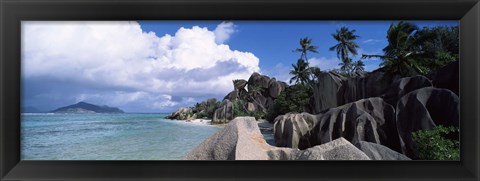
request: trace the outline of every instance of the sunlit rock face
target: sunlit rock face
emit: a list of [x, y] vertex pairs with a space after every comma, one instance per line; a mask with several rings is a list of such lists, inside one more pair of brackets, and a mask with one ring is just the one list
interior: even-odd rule
[[252, 117], [238, 117], [228, 123], [225, 128], [208, 138], [188, 154], [184, 159], [189, 160], [371, 160], [368, 156], [345, 139], [341, 138], [332, 141], [326, 144], [316, 146], [305, 150], [301, 150], [292, 148], [282, 148], [268, 145], [259, 130], [256, 120]]

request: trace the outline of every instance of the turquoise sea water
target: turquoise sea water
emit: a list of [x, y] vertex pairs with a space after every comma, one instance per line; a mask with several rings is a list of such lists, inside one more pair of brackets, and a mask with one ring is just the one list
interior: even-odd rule
[[202, 125], [165, 119], [166, 114], [61, 114], [39, 113], [23, 113], [21, 120], [21, 159], [24, 160], [175, 160], [180, 159], [199, 144], [205, 139], [222, 128], [210, 125]]

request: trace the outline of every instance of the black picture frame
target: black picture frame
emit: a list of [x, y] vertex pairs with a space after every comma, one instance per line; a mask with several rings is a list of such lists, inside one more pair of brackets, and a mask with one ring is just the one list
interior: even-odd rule
[[[143, 180], [158, 179], [179, 180], [463, 180], [480, 180], [479, 147], [479, 100], [480, 4], [478, 0], [325, 0], [157, 0], [119, 0], [115, 1], [105, 0], [0, 0], [0, 59], [0, 180], [7, 180]], [[292, 161], [20, 161], [20, 96], [21, 20], [180, 20], [178, 19], [199, 20], [399, 20], [460, 20], [460, 89], [461, 119], [460, 123], [461, 149], [461, 161]]]

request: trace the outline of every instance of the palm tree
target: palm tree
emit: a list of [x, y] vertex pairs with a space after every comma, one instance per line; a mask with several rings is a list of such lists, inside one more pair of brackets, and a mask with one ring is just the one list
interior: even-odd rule
[[353, 63], [353, 72], [362, 71], [366, 70], [364, 68], [365, 64], [362, 62], [364, 61], [358, 60], [357, 61]]
[[252, 85], [249, 84], [248, 87], [248, 93], [251, 97], [255, 97], [256, 95], [260, 95], [262, 91], [262, 88], [260, 86]]
[[353, 41], [360, 37], [354, 34], [357, 30], [350, 30], [346, 27], [342, 27], [338, 30], [337, 30], [335, 34], [332, 34], [332, 37], [339, 43], [329, 48], [330, 51], [336, 51], [337, 55], [337, 56], [342, 62], [342, 66], [344, 66], [346, 72], [351, 72], [352, 65], [350, 65], [351, 63], [351, 58], [349, 62], [349, 53], [354, 54], [352, 55], [357, 55], [357, 51], [356, 49], [360, 47]]
[[300, 39], [300, 44], [301, 48], [298, 48], [293, 51], [296, 52], [301, 52], [301, 55], [300, 59], [302, 59], [306, 61], [308, 63], [307, 51], [308, 52], [318, 53], [317, 48], [319, 47], [312, 45], [312, 39], [310, 39], [307, 37]]
[[340, 69], [343, 73], [348, 74], [350, 74], [350, 70], [351, 70], [353, 66], [352, 63], [352, 59], [350, 58], [348, 58], [344, 60], [340, 63], [339, 62], [339, 66], [341, 66]]
[[318, 78], [322, 72], [319, 67], [310, 67], [310, 73], [312, 74], [311, 76], [313, 81], [318, 80]]
[[290, 83], [295, 82], [295, 84], [299, 84], [298, 83], [304, 84], [310, 82], [310, 74], [308, 62], [306, 62], [302, 59], [298, 59], [297, 64], [292, 64], [292, 66], [294, 69], [290, 71], [290, 74], [294, 76], [290, 79]]
[[420, 49], [418, 45], [417, 39], [415, 38], [415, 34], [418, 30], [417, 26], [411, 23], [403, 21], [401, 21], [396, 24], [392, 23], [387, 32], [388, 45], [383, 49], [384, 55], [362, 55], [362, 59], [373, 58], [378, 58], [384, 61], [380, 65], [385, 73], [384, 76], [385, 81], [391, 81], [395, 75], [399, 75], [403, 77], [410, 76], [414, 75], [418, 73], [423, 74], [425, 73], [425, 68], [420, 65], [418, 61], [423, 58], [424, 54]]

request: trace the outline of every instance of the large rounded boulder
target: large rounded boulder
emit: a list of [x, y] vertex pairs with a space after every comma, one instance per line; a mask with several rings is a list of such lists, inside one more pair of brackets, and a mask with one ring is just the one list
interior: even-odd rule
[[273, 98], [277, 98], [280, 94], [281, 92], [285, 90], [286, 86], [286, 83], [280, 81], [276, 81], [275, 77], [274, 79], [273, 77], [270, 81], [268, 90], [269, 96]]
[[250, 77], [247, 84], [257, 86], [264, 89], [268, 89], [269, 87], [270, 78], [268, 76], [262, 75], [256, 72], [254, 72]]
[[394, 108], [380, 98], [376, 97], [374, 98], [364, 99], [338, 107], [329, 109], [320, 114], [314, 115], [308, 113], [294, 114], [287, 114], [282, 116], [278, 116], [275, 120], [274, 131], [275, 140], [277, 146], [297, 148], [304, 149], [329, 142], [340, 137], [343, 137], [354, 144], [360, 141], [366, 141], [381, 144], [395, 150], [399, 150], [399, 140], [395, 124], [395, 119]]
[[418, 76], [408, 77], [402, 78], [395, 81], [386, 92], [381, 97], [388, 103], [394, 106], [396, 106], [398, 100], [406, 94], [412, 91], [422, 88], [427, 87], [431, 87], [432, 85], [431, 81], [427, 78], [423, 76], [417, 75]]
[[460, 105], [458, 96], [450, 90], [430, 87], [425, 88], [419, 89], [411, 92], [402, 97], [398, 102], [396, 108], [396, 119], [398, 132], [400, 137], [402, 153], [413, 159], [418, 158], [418, 154], [416, 151], [416, 146], [412, 138], [412, 133], [419, 130], [429, 130], [439, 125], [448, 127], [450, 126], [459, 127], [459, 115]]

